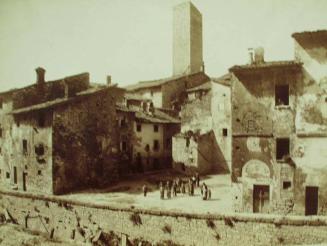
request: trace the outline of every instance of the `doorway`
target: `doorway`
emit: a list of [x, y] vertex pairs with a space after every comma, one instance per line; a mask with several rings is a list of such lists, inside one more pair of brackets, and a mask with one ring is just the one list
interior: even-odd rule
[[17, 167], [14, 167], [14, 184], [17, 184]]
[[254, 185], [253, 190], [253, 212], [256, 213], [265, 213], [269, 212], [269, 185]]
[[26, 185], [27, 173], [25, 172], [23, 172], [23, 189], [24, 191], [28, 190], [26, 189]]
[[318, 209], [318, 187], [312, 186], [306, 186], [305, 193], [305, 215], [317, 215]]

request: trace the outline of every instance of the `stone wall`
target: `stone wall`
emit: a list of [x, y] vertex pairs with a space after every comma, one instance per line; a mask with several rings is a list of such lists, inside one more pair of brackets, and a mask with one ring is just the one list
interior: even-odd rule
[[1, 191], [0, 207], [3, 213], [7, 215], [7, 219], [30, 230], [43, 232], [50, 236], [64, 240], [73, 240], [78, 243], [103, 240], [103, 235], [112, 232], [120, 237], [127, 237], [129, 241], [145, 240], [154, 243], [166, 241], [166, 245], [204, 245], [228, 245], [264, 245], [316, 244], [327, 242], [327, 217], [288, 217], [265, 215], [258, 215], [232, 214], [228, 215], [212, 214], [192, 214], [162, 211], [139, 210], [121, 207], [101, 206], [67, 200], [59, 197], [49, 196], [38, 196], [34, 195]]
[[56, 109], [53, 116], [53, 159], [54, 193], [58, 194], [80, 188], [96, 186], [111, 182], [117, 178], [118, 153], [119, 145], [116, 117], [116, 100], [119, 95], [120, 89], [112, 87], [93, 94], [78, 97], [75, 101]]

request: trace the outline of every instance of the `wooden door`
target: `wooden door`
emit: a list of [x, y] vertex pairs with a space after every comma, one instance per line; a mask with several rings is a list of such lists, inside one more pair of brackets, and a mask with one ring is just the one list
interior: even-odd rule
[[253, 192], [253, 212], [256, 213], [265, 213], [269, 212], [269, 186], [267, 185], [254, 185]]
[[305, 215], [317, 215], [318, 209], [318, 187], [311, 186], [307, 186], [305, 192]]

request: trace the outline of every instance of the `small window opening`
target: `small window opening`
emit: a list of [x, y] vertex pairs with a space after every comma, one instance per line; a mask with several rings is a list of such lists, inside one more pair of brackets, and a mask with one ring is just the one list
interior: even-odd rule
[[10, 173], [8, 172], [6, 172], [6, 178], [9, 179], [10, 177]]
[[158, 125], [154, 125], [154, 132], [158, 132], [159, 130], [159, 126]]
[[223, 136], [227, 137], [226, 136], [228, 135], [228, 131], [227, 128], [223, 128]]
[[159, 149], [159, 141], [158, 140], [154, 140], [153, 145], [153, 149], [154, 151], [158, 151]]
[[150, 151], [150, 147], [148, 143], [145, 148], [146, 152], [149, 152]]
[[42, 175], [42, 171], [40, 170], [38, 170], [38, 175]]
[[127, 142], [126, 141], [122, 141], [121, 144], [121, 151], [127, 151]]
[[23, 154], [26, 155], [27, 155], [28, 151], [27, 145], [27, 141], [25, 138], [23, 141], [22, 139], [23, 150]]
[[290, 150], [290, 142], [289, 138], [279, 138], [277, 139], [276, 140], [276, 159], [278, 160], [282, 160], [285, 158], [283, 157], [289, 156]]
[[276, 85], [275, 90], [275, 105], [278, 106], [285, 105], [289, 105], [289, 85]]
[[283, 189], [287, 189], [291, 188], [291, 181], [284, 181], [283, 184]]
[[38, 144], [40, 145], [35, 146], [35, 153], [40, 156], [44, 155], [45, 151], [44, 145], [42, 144]]
[[141, 132], [142, 131], [142, 127], [140, 123], [139, 122], [136, 126], [137, 132]]

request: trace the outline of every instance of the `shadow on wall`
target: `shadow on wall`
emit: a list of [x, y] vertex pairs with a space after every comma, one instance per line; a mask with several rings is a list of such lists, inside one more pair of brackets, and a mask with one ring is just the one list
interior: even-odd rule
[[197, 138], [198, 144], [197, 150], [198, 154], [198, 171], [202, 174], [225, 174], [230, 172], [228, 166], [228, 164], [218, 143], [217, 143], [215, 135], [213, 130], [209, 131], [211, 132], [198, 136]]

